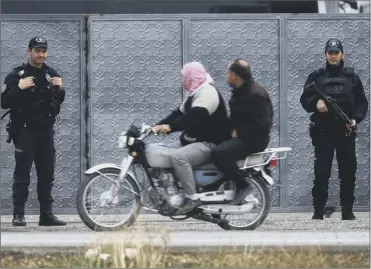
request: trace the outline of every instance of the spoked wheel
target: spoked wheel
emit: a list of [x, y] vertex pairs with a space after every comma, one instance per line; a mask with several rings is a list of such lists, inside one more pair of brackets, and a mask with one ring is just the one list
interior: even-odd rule
[[76, 199], [77, 210], [80, 217], [86, 226], [87, 225], [91, 230], [98, 231], [112, 231], [124, 229], [133, 225], [139, 213], [141, 205], [140, 191], [134, 179], [128, 174], [121, 184], [116, 196], [112, 198], [111, 191], [119, 174], [121, 170], [113, 168], [104, 168], [84, 179], [79, 187]]
[[269, 191], [266, 185], [258, 179], [251, 178], [247, 178], [247, 181], [253, 186], [253, 190], [245, 199], [244, 203], [253, 203], [254, 205], [251, 211], [247, 213], [239, 215], [221, 215], [213, 214], [212, 216], [215, 218], [224, 219], [228, 222], [222, 222], [218, 224], [222, 229], [227, 230], [253, 230], [260, 226], [263, 223], [267, 216], [270, 208], [270, 196]]

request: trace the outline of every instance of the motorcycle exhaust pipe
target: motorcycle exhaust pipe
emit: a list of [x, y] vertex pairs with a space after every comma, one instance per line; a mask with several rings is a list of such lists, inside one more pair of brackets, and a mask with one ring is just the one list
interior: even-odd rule
[[198, 208], [203, 210], [203, 213], [210, 214], [223, 214], [238, 215], [248, 213], [252, 210], [255, 204], [254, 202], [247, 202], [247, 203], [240, 206], [225, 204], [227, 205], [203, 205]]

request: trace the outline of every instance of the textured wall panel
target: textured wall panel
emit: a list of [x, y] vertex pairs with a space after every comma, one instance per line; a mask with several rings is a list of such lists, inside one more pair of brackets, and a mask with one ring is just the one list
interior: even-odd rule
[[[80, 161], [81, 157], [80, 146], [80, 116], [81, 60], [80, 56], [81, 44], [81, 34], [83, 30], [80, 20], [57, 21], [33, 21], [23, 20], [17, 21], [4, 19], [1, 23], [1, 82], [2, 84], [7, 73], [13, 68], [27, 61], [26, 49], [29, 41], [33, 36], [40, 35], [44, 36], [49, 42], [49, 57], [47, 63], [53, 67], [61, 74], [66, 93], [66, 98], [61, 111], [60, 118], [55, 127], [56, 132], [55, 139], [57, 157], [55, 174], [56, 182], [53, 191], [55, 202], [54, 208], [74, 208], [76, 190], [80, 180]], [[0, 160], [1, 196], [1, 208], [7, 210], [12, 208], [11, 194], [14, 164], [14, 145], [5, 143], [6, 135], [5, 126], [9, 117], [1, 121], [1, 149]], [[32, 172], [30, 194], [27, 207], [38, 210], [39, 206], [36, 191], [36, 172], [33, 165]]]
[[[105, 161], [118, 163], [125, 154], [117, 149], [117, 135], [131, 124], [154, 123], [162, 118], [181, 103], [182, 97], [180, 70], [183, 62], [199, 60], [206, 66], [227, 101], [231, 94], [226, 82], [226, 70], [228, 62], [238, 57], [245, 57], [249, 60], [255, 79], [269, 90], [274, 106], [274, 125], [270, 147], [289, 146], [293, 148], [287, 161], [280, 161], [280, 168], [275, 171], [274, 178], [280, 180], [284, 187], [272, 189], [272, 206], [282, 208], [291, 207], [294, 211], [301, 207], [311, 206], [311, 191], [313, 175], [313, 152], [307, 129], [309, 117], [301, 107], [299, 100], [304, 82], [308, 74], [323, 63], [324, 41], [331, 36], [339, 37], [343, 41], [346, 52], [346, 63], [355, 67], [361, 78], [368, 98], [370, 90], [369, 48], [369, 20], [356, 18], [350, 19], [346, 16], [297, 16], [293, 19], [282, 16], [273, 17], [267, 13], [267, 17], [233, 15], [217, 16], [192, 15], [151, 17], [141, 16], [92, 16], [87, 37], [90, 41], [88, 50], [89, 70], [80, 69], [86, 57], [80, 54], [82, 41], [80, 36], [85, 36], [84, 28], [78, 19], [50, 20], [46, 17], [26, 20], [3, 19], [1, 25], [1, 84], [11, 68], [26, 60], [26, 48], [28, 40], [34, 35], [43, 34], [51, 44], [49, 63], [61, 73], [67, 93], [60, 120], [56, 126], [57, 168], [54, 194], [59, 212], [75, 207], [74, 201], [82, 167], [86, 163], [85, 154], [89, 154], [91, 166]], [[369, 116], [361, 125], [357, 145], [358, 166], [356, 194], [356, 206], [369, 206], [369, 179], [370, 175], [369, 158]], [[5, 142], [6, 138], [5, 125], [8, 120], [2, 120], [1, 125], [0, 177], [1, 181], [1, 209], [11, 209], [11, 185], [14, 166], [14, 147]], [[337, 173], [337, 164], [335, 158], [330, 188], [330, 203], [337, 205], [339, 197]], [[29, 208], [38, 209], [35, 172], [33, 167]], [[89, 76], [88, 99], [80, 99], [81, 88], [85, 91], [84, 77]], [[177, 138], [177, 134], [166, 138], [154, 137], [149, 140], [169, 142]], [[86, 144], [84, 135], [80, 136], [80, 128], [85, 133], [84, 124], [89, 125]], [[85, 101], [89, 103], [89, 114], [84, 116]], [[81, 152], [80, 147], [88, 151]]]
[[[180, 70], [182, 63], [182, 32], [181, 21], [111, 21], [93, 20], [91, 24], [91, 53], [92, 57], [91, 70], [91, 165], [106, 162], [120, 162], [123, 155], [117, 148], [117, 138], [120, 132], [128, 128], [132, 122], [139, 126], [142, 122], [153, 124], [168, 114], [173, 109], [182, 103], [182, 90], [180, 86]], [[162, 141], [169, 142], [169, 138], [167, 137]], [[154, 137], [148, 141], [155, 141]], [[170, 138], [176, 138], [173, 134]]]
[[[251, 20], [247, 19], [245, 20], [197, 20], [191, 21], [189, 47], [190, 55], [189, 59], [201, 61], [208, 70], [215, 81], [218, 88], [223, 94], [229, 111], [228, 103], [230, 96], [230, 89], [226, 82], [226, 75], [227, 65], [236, 58], [243, 57], [247, 59], [251, 65], [252, 72], [256, 80], [262, 85], [267, 88], [271, 96], [274, 107], [274, 124], [270, 146], [275, 147], [279, 146], [279, 47], [279, 19]], [[272, 206], [280, 206], [280, 197], [279, 188], [272, 190]], [[276, 169], [273, 176], [278, 179], [279, 174]]]
[[[331, 37], [338, 37], [343, 43], [345, 54], [345, 61], [346, 65], [354, 67], [362, 80], [368, 100], [369, 100], [370, 70], [369, 66], [370, 56], [370, 29], [369, 20], [349, 20], [333, 19], [309, 20], [289, 19], [287, 26], [287, 58], [288, 64], [287, 73], [288, 77], [287, 98], [286, 106], [288, 115], [287, 120], [288, 134], [286, 140], [293, 149], [288, 159], [288, 207], [311, 206], [311, 195], [312, 181], [314, 176], [313, 169], [314, 152], [308, 132], [309, 116], [302, 107], [299, 100], [303, 89], [303, 85], [309, 73], [324, 64], [324, 46], [327, 39]], [[358, 166], [356, 190], [356, 206], [369, 206], [369, 185], [370, 171], [369, 116], [359, 125], [359, 136], [356, 142]], [[330, 180], [329, 199], [330, 204], [339, 205], [339, 183], [336, 156], [334, 156], [332, 175]]]

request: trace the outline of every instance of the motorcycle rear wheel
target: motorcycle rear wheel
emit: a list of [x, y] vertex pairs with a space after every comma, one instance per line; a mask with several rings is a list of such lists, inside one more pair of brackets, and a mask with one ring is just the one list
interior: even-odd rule
[[[237, 226], [230, 223], [229, 221], [225, 222], [221, 222], [217, 224], [219, 227], [225, 230], [254, 230], [260, 226], [265, 220], [269, 212], [270, 208], [270, 195], [269, 190], [267, 186], [262, 180], [253, 178], [246, 178], [247, 181], [252, 185], [258, 189], [262, 197], [262, 210], [259, 215], [253, 222], [243, 226]], [[224, 215], [214, 214], [212, 214], [212, 217], [220, 219], [224, 219]]]

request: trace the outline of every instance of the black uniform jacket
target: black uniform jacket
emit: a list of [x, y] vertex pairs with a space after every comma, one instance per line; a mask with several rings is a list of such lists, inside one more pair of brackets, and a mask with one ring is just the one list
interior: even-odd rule
[[[10, 116], [14, 124], [26, 124], [30, 126], [41, 127], [50, 127], [55, 123], [55, 118], [60, 111], [60, 105], [64, 102], [65, 96], [65, 92], [64, 88], [60, 89], [52, 85], [49, 78], [60, 76], [56, 70], [45, 64], [40, 69], [34, 67], [27, 63], [16, 67], [6, 76], [1, 91], [1, 108], [6, 109], [11, 109], [11, 113]], [[27, 89], [21, 90], [18, 85], [20, 79], [25, 78], [31, 76], [36, 77], [34, 78], [35, 87]]]
[[339, 78], [347, 78], [351, 81], [348, 85], [352, 88], [347, 90], [346, 94], [343, 94], [342, 98], [347, 100], [343, 100], [338, 105], [349, 118], [355, 120], [357, 124], [364, 120], [367, 114], [368, 108], [368, 103], [360, 77], [354, 72], [354, 69], [349, 67], [343, 68], [343, 64], [339, 67], [339, 71], [329, 71], [329, 68], [321, 68], [310, 73], [306, 79], [300, 101], [305, 111], [309, 113], [313, 113], [311, 116], [311, 120], [316, 123], [324, 123], [331, 121], [336, 115], [330, 104], [326, 104], [330, 113], [320, 113], [316, 108], [318, 100], [323, 99], [322, 97], [311, 84], [315, 82], [317, 88], [327, 95], [326, 90], [321, 87], [321, 82], [326, 79]]

